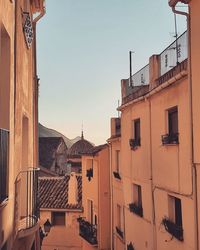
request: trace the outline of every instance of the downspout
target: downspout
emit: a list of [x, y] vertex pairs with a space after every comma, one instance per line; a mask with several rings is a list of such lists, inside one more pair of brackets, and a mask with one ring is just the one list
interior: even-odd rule
[[150, 177], [151, 187], [152, 203], [152, 213], [153, 233], [152, 231], [153, 235], [152, 239], [153, 241], [153, 249], [156, 250], [157, 248], [157, 241], [156, 236], [157, 238], [156, 232], [155, 215], [155, 202], [154, 195], [153, 176], [153, 172], [152, 155], [152, 131], [151, 114], [151, 98], [148, 98], [149, 108], [149, 115], [150, 137]]
[[38, 130], [38, 95], [39, 79], [37, 73], [37, 55], [36, 50], [37, 52], [36, 39], [36, 25], [39, 20], [44, 16], [46, 12], [45, 7], [43, 7], [41, 12], [40, 13], [33, 21], [34, 42], [34, 49], [33, 47], [34, 53], [34, 83], [35, 81], [34, 88], [34, 98], [35, 104], [33, 110], [34, 123], [35, 125], [33, 133], [33, 138], [35, 139], [34, 152], [36, 161], [35, 164], [37, 167], [39, 164], [39, 151], [38, 147], [39, 143]]
[[[192, 103], [193, 105], [192, 96], [192, 80], [191, 59], [191, 37], [190, 16], [190, 10], [189, 8], [189, 13], [176, 10], [176, 5], [179, 1], [177, 0], [176, 1], [173, 5], [170, 5], [172, 9], [172, 11], [176, 14], [182, 15], [186, 17], [187, 21], [188, 42], [188, 69], [189, 89], [189, 98], [190, 118], [190, 148], [191, 160], [192, 170], [191, 168], [192, 174], [192, 186], [193, 190], [194, 206], [194, 230], [195, 236], [194, 234], [195, 240], [195, 250], [199, 250], [198, 223], [198, 212], [197, 205], [198, 201], [197, 196], [197, 174], [196, 165], [194, 161], [194, 147], [193, 120], [193, 110]], [[180, 2], [187, 4], [190, 2], [187, 0], [183, 0]]]
[[112, 182], [113, 184], [112, 178], [113, 174], [112, 173], [112, 143], [108, 141], [110, 154], [110, 187], [111, 195], [110, 193], [111, 197], [111, 250], [114, 250], [114, 243], [113, 228], [113, 186]]

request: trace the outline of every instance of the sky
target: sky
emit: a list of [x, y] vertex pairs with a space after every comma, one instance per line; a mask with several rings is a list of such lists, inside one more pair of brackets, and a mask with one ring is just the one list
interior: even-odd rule
[[[168, 0], [88, 0], [46, 0], [46, 14], [39, 22], [37, 28], [37, 47], [38, 75], [40, 79], [39, 102], [39, 120], [43, 125], [57, 130], [71, 139], [80, 135], [83, 123], [84, 137], [97, 145], [106, 142], [110, 135], [110, 118], [118, 116], [117, 109], [119, 99], [121, 104], [121, 79], [127, 79], [129, 76], [129, 50], [134, 51], [133, 58], [133, 73], [147, 64], [150, 56], [162, 52], [174, 39], [174, 16], [168, 5]], [[186, 22], [185, 17], [177, 17], [178, 35], [186, 30]]]

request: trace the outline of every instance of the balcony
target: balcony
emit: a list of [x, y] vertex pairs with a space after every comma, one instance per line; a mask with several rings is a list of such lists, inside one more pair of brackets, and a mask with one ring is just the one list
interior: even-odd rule
[[86, 177], [87, 177], [90, 182], [91, 180], [91, 179], [93, 176], [93, 168], [90, 168], [86, 170]]
[[163, 135], [161, 136], [162, 144], [165, 145], [175, 144], [179, 144], [179, 134], [177, 133], [172, 133], [174, 134], [169, 134]]
[[77, 219], [77, 220], [79, 224], [79, 235], [89, 243], [92, 245], [97, 245], [97, 227], [96, 225], [92, 225], [92, 224], [85, 220], [81, 217]]
[[129, 144], [131, 148], [131, 150], [136, 150], [140, 145], [141, 147], [141, 142], [140, 138], [136, 138], [138, 139], [131, 139], [129, 140]]
[[8, 168], [9, 150], [9, 131], [8, 131], [4, 129], [0, 129], [0, 204], [8, 198]]
[[36, 169], [32, 168], [32, 169], [21, 171], [18, 175], [15, 182], [15, 225], [18, 236], [20, 238], [26, 237], [36, 231], [39, 227], [38, 221], [39, 219], [39, 210], [38, 187], [38, 170], [40, 169]]
[[140, 206], [134, 203], [133, 203], [129, 204], [129, 206], [130, 212], [134, 213], [141, 217], [143, 217], [143, 210], [142, 206]]
[[165, 230], [173, 236], [180, 241], [183, 241], [183, 228], [177, 225], [168, 219], [166, 218], [165, 217], [162, 221], [163, 224], [165, 228]]
[[116, 231], [118, 235], [122, 238], [124, 237], [124, 235], [122, 231], [117, 227], [116, 226]]

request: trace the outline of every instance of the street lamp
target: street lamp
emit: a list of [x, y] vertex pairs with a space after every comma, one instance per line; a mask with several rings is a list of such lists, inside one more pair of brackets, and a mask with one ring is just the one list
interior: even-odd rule
[[42, 242], [45, 237], [48, 236], [49, 231], [50, 232], [52, 225], [49, 220], [50, 219], [47, 219], [43, 226], [43, 230], [41, 226], [39, 229], [40, 237], [40, 242], [42, 246]]

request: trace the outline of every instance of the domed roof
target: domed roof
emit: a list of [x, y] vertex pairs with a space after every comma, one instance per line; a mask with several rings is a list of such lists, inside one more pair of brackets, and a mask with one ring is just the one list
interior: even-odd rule
[[82, 132], [82, 136], [81, 139], [72, 145], [71, 147], [68, 151], [68, 157], [71, 158], [81, 158], [81, 155], [87, 152], [92, 148], [93, 148], [93, 145], [91, 143], [84, 139], [83, 134]]

